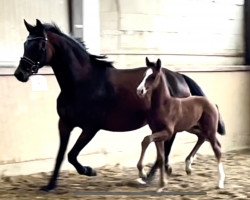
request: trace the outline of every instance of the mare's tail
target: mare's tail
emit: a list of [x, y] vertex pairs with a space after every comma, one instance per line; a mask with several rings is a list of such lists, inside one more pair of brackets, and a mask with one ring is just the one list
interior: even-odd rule
[[[187, 76], [183, 74], [182, 75], [184, 78], [186, 82], [189, 87], [190, 91], [193, 96], [206, 96], [205, 94], [200, 87], [194, 80]], [[226, 134], [225, 127], [225, 125], [221, 117], [220, 112], [219, 114], [218, 128], [217, 130], [219, 134], [224, 135]], [[216, 104], [217, 108], [218, 110], [218, 107]]]

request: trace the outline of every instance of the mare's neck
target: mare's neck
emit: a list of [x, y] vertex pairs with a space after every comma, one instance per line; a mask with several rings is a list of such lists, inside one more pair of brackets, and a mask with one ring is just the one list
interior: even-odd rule
[[167, 85], [166, 79], [164, 74], [161, 74], [160, 76], [159, 85], [152, 91], [151, 102], [151, 108], [157, 108], [163, 105], [164, 103], [164, 105], [170, 101], [171, 97], [170, 92]]
[[62, 37], [64, 36], [57, 35], [51, 32], [48, 36], [48, 41], [52, 48], [52, 58], [49, 64], [52, 68], [54, 72], [62, 92], [72, 93], [73, 89], [80, 83], [88, 82], [88, 77], [91, 72], [91, 68], [90, 59], [88, 54], [84, 52], [79, 52], [79, 49], [75, 49], [78, 48], [70, 43], [73, 41], [68, 41], [69, 39]]

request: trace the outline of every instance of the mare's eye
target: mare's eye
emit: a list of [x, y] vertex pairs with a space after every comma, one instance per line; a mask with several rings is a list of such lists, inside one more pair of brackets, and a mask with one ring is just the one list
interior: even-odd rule
[[46, 46], [46, 44], [43, 40], [41, 43], [41, 50], [44, 51]]

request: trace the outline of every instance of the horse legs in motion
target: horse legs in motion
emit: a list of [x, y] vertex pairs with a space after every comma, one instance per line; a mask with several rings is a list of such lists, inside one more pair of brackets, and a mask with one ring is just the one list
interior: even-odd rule
[[[216, 136], [216, 132], [218, 128], [219, 114], [218, 110], [215, 105], [209, 102], [207, 98], [201, 97], [190, 97], [183, 99], [172, 97], [167, 86], [165, 77], [161, 69], [161, 61], [158, 59], [156, 63], [152, 63], [146, 57], [146, 62], [148, 69], [146, 73], [147, 75], [138, 86], [137, 93], [141, 98], [145, 97], [148, 91], [152, 91], [147, 96], [146, 100], [150, 100], [150, 104], [151, 106], [148, 112], [148, 123], [152, 131], [152, 134], [145, 137], [142, 142], [142, 149], [140, 158], [137, 165], [140, 177], [144, 179], [144, 175], [142, 163], [146, 149], [151, 142], [155, 142], [157, 149], [157, 164], [160, 169], [160, 182], [158, 192], [162, 191], [165, 186], [164, 176], [165, 168], [165, 162], [164, 141], [169, 141], [176, 132], [187, 131], [195, 133], [196, 128], [201, 131], [196, 133], [198, 136], [198, 141], [188, 157], [187, 162], [191, 159], [205, 140], [209, 141], [211, 145], [218, 163], [219, 178], [219, 182], [218, 184], [219, 188], [223, 188], [225, 176], [221, 160], [221, 146]], [[190, 166], [191, 162], [187, 164], [186, 171], [191, 170]]]
[[171, 137], [171, 134], [168, 134], [166, 130], [160, 132], [154, 133], [145, 137], [144, 138], [141, 144], [142, 150], [141, 149], [141, 154], [139, 160], [137, 164], [137, 166], [139, 173], [139, 177], [143, 179], [147, 178], [146, 177], [146, 174], [143, 168], [142, 161], [143, 163], [144, 156], [147, 148], [151, 142], [155, 142], [157, 153], [156, 169], [159, 168], [160, 170], [160, 178], [159, 182], [160, 188], [156, 191], [160, 192], [164, 189], [165, 185], [165, 169], [166, 171], [165, 164], [165, 152], [164, 141], [167, 141], [167, 138]]
[[[144, 158], [145, 153], [147, 148], [151, 142], [155, 142], [155, 143], [157, 150], [157, 166], [160, 170], [160, 174], [159, 187], [157, 191], [157, 192], [161, 192], [165, 187], [165, 166], [164, 141], [171, 137], [172, 133], [168, 131], [165, 130], [160, 132], [154, 133], [145, 137], [144, 138], [141, 144], [142, 149], [141, 152], [140, 158], [138, 162], [137, 166], [139, 173], [139, 177], [143, 179], [145, 178], [145, 174], [142, 163]], [[220, 144], [217, 138], [213, 136], [212, 137], [208, 139], [211, 145], [218, 163], [219, 179], [218, 187], [220, 188], [224, 188], [224, 182], [225, 176], [223, 166], [221, 162], [221, 153]], [[191, 157], [191, 155], [196, 153], [196, 149], [198, 149], [205, 140], [204, 137], [199, 137], [197, 143], [192, 151], [188, 157]], [[212, 134], [210, 135], [214, 135], [216, 134]], [[190, 169], [185, 169], [188, 170]]]
[[[49, 182], [47, 186], [45, 186], [40, 189], [44, 191], [49, 191], [53, 189], [57, 186], [57, 179], [58, 175], [65, 153], [68, 143], [71, 131], [73, 130], [73, 127], [68, 125], [61, 119], [59, 119], [59, 122], [58, 129], [59, 127], [60, 145], [59, 150], [57, 155], [55, 167], [52, 175]], [[85, 174], [91, 176], [95, 175], [96, 173], [93, 169], [87, 166], [83, 166], [77, 161], [77, 157], [79, 153], [91, 140], [95, 135], [97, 131], [96, 130], [88, 131], [85, 130], [84, 133], [82, 132], [71, 150], [68, 154], [68, 159], [70, 163], [74, 166], [79, 174]]]
[[[169, 156], [173, 142], [174, 142], [176, 134], [175, 134], [171, 137], [172, 138], [164, 142], [165, 161], [165, 170], [168, 175], [171, 175], [172, 173], [172, 168], [169, 163]], [[152, 181], [154, 177], [155, 173], [158, 168], [158, 160], [156, 160], [152, 167], [151, 167], [149, 172], [147, 175], [146, 172], [142, 172], [144, 173], [143, 178], [144, 176], [143, 180], [144, 182], [142, 183], [148, 182], [148, 183]], [[195, 156], [195, 153], [194, 154]]]

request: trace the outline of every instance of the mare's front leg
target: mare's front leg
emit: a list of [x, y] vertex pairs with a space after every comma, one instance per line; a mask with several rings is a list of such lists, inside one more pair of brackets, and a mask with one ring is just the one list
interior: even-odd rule
[[[171, 139], [164, 142], [165, 159], [165, 169], [167, 174], [170, 175], [172, 174], [172, 169], [170, 165], [169, 164], [169, 156], [172, 146], [173, 143], [175, 139], [176, 134], [173, 134], [171, 138], [169, 138]], [[158, 160], [156, 160], [154, 164], [151, 168], [145, 180], [147, 182], [151, 182], [153, 179], [155, 174], [158, 167]]]
[[85, 129], [84, 132], [81, 133], [75, 144], [71, 150], [68, 154], [68, 160], [76, 169], [79, 174], [84, 175], [91, 176], [95, 176], [96, 174], [95, 170], [88, 166], [83, 166], [78, 162], [77, 157], [80, 152], [91, 140], [96, 134], [99, 129], [93, 128], [88, 128], [90, 129]]
[[69, 126], [61, 119], [59, 119], [59, 124], [58, 124], [60, 140], [60, 145], [58, 153], [56, 160], [56, 162], [53, 174], [50, 179], [50, 180], [47, 186], [42, 187], [41, 190], [46, 191], [50, 191], [56, 188], [57, 184], [57, 180], [59, 172], [64, 156], [68, 143], [70, 134], [73, 128], [74, 127]]

